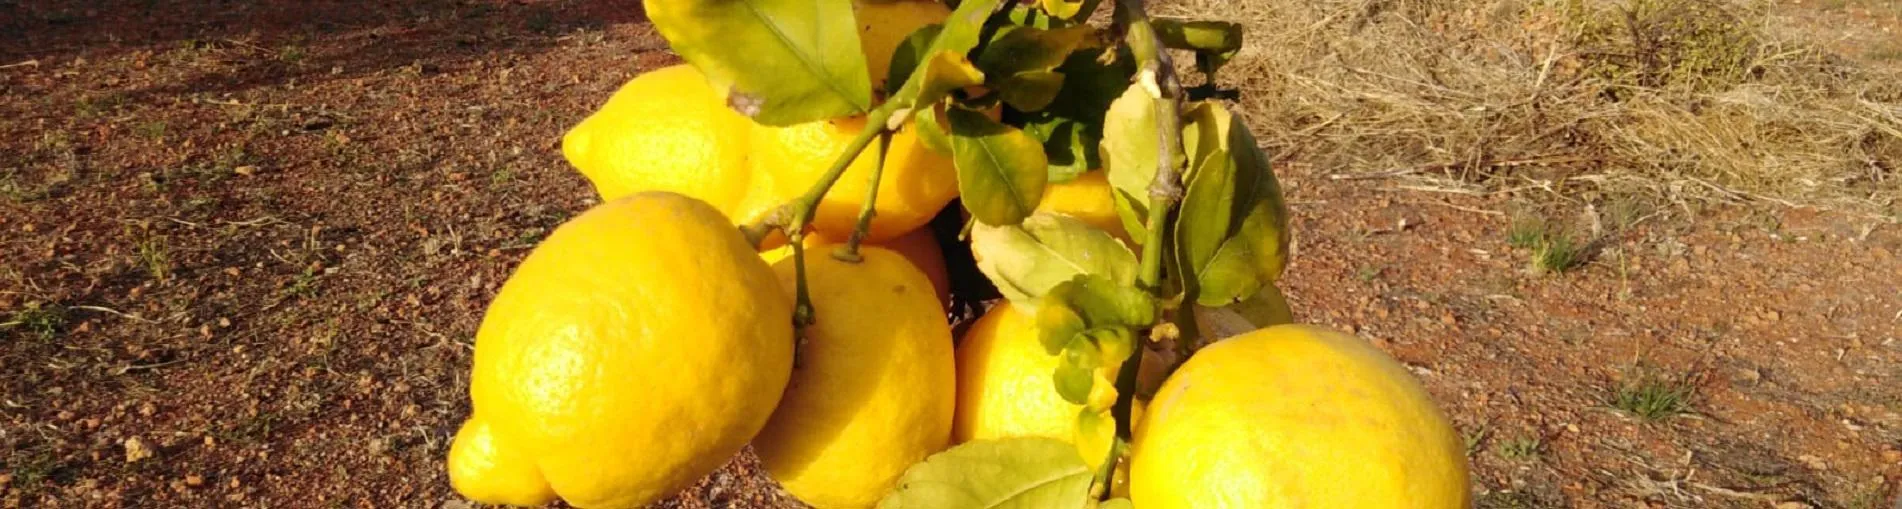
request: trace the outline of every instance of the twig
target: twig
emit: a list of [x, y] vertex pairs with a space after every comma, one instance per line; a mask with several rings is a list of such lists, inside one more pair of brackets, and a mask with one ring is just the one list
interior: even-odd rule
[[71, 309], [81, 309], [102, 312], [115, 315], [124, 318], [144, 323], [155, 324], [159, 322], [141, 317], [136, 315], [129, 314], [108, 308], [98, 306], [82, 305], [70, 306]]
[[1437, 201], [1405, 201], [1402, 203], [1435, 205], [1463, 211], [1495, 216], [1501, 216], [1505, 215], [1503, 212], [1492, 210], [1467, 207], [1445, 202]]
[[0, 65], [0, 69], [6, 69], [31, 66], [36, 68], [40, 66], [40, 61], [35, 59], [28, 60], [11, 64]]
[[1761, 501], [1773, 504], [1782, 501], [1782, 497], [1770, 494], [1758, 493], [1744, 492], [1706, 484], [1699, 482], [1689, 482], [1688, 485], [1692, 487], [1720, 495], [1736, 498]]

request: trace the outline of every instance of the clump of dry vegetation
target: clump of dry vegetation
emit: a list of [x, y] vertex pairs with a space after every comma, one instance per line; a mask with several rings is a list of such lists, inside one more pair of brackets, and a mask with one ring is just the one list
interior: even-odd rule
[[1567, 196], [1643, 193], [1672, 199], [1762, 201], [1853, 210], [1895, 221], [1902, 213], [1902, 72], [1858, 66], [1784, 30], [1763, 4], [1723, 0], [1253, 0], [1176, 0], [1159, 9], [1168, 14], [1203, 17], [1216, 13], [1245, 25], [1248, 44], [1221, 75], [1245, 91], [1241, 104], [1259, 137], [1277, 156], [1331, 173], [1379, 174], [1440, 180], [1439, 185], [1484, 189], [1541, 189]]

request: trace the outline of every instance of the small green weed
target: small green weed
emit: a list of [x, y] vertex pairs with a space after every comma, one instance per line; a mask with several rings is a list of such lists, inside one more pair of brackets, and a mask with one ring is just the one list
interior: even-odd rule
[[171, 259], [169, 251], [167, 238], [161, 235], [147, 233], [144, 239], [140, 240], [135, 247], [140, 263], [152, 277], [162, 283], [168, 280], [171, 268]]
[[68, 320], [66, 309], [58, 304], [32, 302], [27, 304], [21, 309], [14, 312], [7, 322], [0, 324], [0, 328], [17, 328], [23, 335], [46, 341], [50, 341], [65, 328]]
[[1520, 436], [1501, 442], [1496, 452], [1501, 458], [1512, 461], [1524, 461], [1537, 459], [1542, 448], [1542, 440], [1536, 437], [1526, 436]]
[[134, 134], [142, 138], [150, 140], [161, 140], [165, 137], [167, 129], [167, 123], [160, 121], [142, 122], [135, 126], [133, 130]]
[[1611, 402], [1612, 406], [1648, 421], [1657, 421], [1688, 412], [1695, 394], [1695, 387], [1689, 377], [1672, 378], [1661, 376], [1654, 372], [1647, 371], [1631, 378], [1618, 387]]

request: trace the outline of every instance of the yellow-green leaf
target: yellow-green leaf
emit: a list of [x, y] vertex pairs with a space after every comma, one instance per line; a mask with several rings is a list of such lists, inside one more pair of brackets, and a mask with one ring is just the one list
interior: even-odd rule
[[1210, 75], [1234, 57], [1242, 47], [1243, 29], [1241, 25], [1229, 22], [1201, 20], [1189, 21], [1170, 19], [1156, 19], [1153, 24], [1159, 39], [1165, 47], [1195, 51], [1199, 71]]
[[1070, 19], [1075, 17], [1082, 12], [1086, 0], [1041, 0], [1041, 6], [1044, 11], [1054, 17], [1061, 19]]
[[1015, 225], [1030, 215], [1041, 200], [1047, 180], [1047, 159], [1039, 142], [1017, 129], [998, 122], [979, 112], [954, 108], [947, 112], [951, 136], [952, 158], [957, 171], [960, 196], [963, 204], [979, 222], [992, 225]]
[[871, 108], [870, 81], [850, 0], [645, 0], [646, 15], [676, 53], [703, 72], [716, 89], [725, 90], [729, 106], [763, 124], [783, 126], [861, 113]]
[[978, 268], [1012, 303], [1032, 310], [1041, 304], [1040, 299], [1054, 288], [1080, 275], [1096, 275], [1120, 285], [1133, 285], [1138, 267], [1137, 256], [1113, 236], [1080, 220], [1066, 215], [1045, 212], [1031, 215], [1017, 226], [998, 226], [981, 223], [974, 226], [970, 235], [973, 252], [979, 260]]
[[[1146, 211], [1149, 203], [1148, 188], [1159, 168], [1161, 141], [1157, 128], [1156, 106], [1159, 99], [1152, 95], [1140, 84], [1131, 84], [1111, 105], [1104, 119], [1103, 139], [1101, 144], [1102, 158], [1112, 187], [1122, 193], [1136, 212]], [[1181, 147], [1170, 147], [1173, 157], [1170, 164], [1180, 165]]]
[[1082, 509], [1088, 505], [1092, 472], [1071, 443], [1050, 438], [1037, 437], [971, 441], [934, 455], [913, 466], [900, 478], [894, 491], [878, 505], [879, 509]]
[[1133, 509], [1130, 499], [1124, 498], [1117, 498], [1112, 500], [1104, 501], [1097, 506], [1097, 509]]

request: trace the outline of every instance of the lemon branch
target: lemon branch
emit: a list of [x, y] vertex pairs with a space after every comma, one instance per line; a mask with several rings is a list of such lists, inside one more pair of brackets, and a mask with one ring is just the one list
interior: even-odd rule
[[818, 204], [861, 153], [881, 134], [892, 132], [892, 127], [887, 125], [894, 113], [903, 109], [897, 101], [889, 101], [867, 113], [865, 126], [847, 145], [823, 175], [803, 195], [776, 207], [758, 221], [740, 227], [747, 240], [757, 247], [774, 231], [782, 231], [795, 243], [803, 239], [805, 227], [809, 224]]
[[867, 235], [873, 218], [876, 214], [875, 205], [880, 183], [889, 151], [892, 134], [889, 130], [879, 134], [879, 146], [876, 163], [869, 181], [868, 190], [854, 229], [847, 242], [833, 253], [834, 258], [844, 261], [856, 263], [863, 259], [858, 253], [859, 247]]
[[[1140, 287], [1160, 297], [1162, 290], [1162, 258], [1169, 215], [1184, 194], [1181, 176], [1174, 162], [1181, 132], [1178, 101], [1182, 98], [1182, 89], [1154, 28], [1145, 14], [1141, 0], [1118, 0], [1114, 13], [1137, 64], [1136, 84], [1157, 100], [1153, 102], [1158, 144], [1156, 174], [1149, 186], [1147, 233], [1139, 266], [1138, 281]], [[1125, 441], [1130, 437], [1131, 413], [1143, 353], [1137, 351], [1125, 361], [1117, 376], [1118, 399], [1112, 409], [1117, 425], [1117, 436]]]
[[[897, 111], [908, 111], [897, 101], [888, 101], [866, 114], [865, 127], [842, 151], [825, 173], [802, 195], [777, 207], [758, 222], [741, 226], [740, 229], [750, 243], [757, 247], [774, 231], [784, 231], [793, 250], [797, 276], [794, 324], [802, 328], [813, 323], [814, 315], [806, 284], [803, 242], [806, 228], [816, 211], [818, 204], [874, 139], [894, 130], [888, 123]], [[866, 226], [862, 219], [860, 231]], [[877, 193], [875, 184], [872, 193]]]

